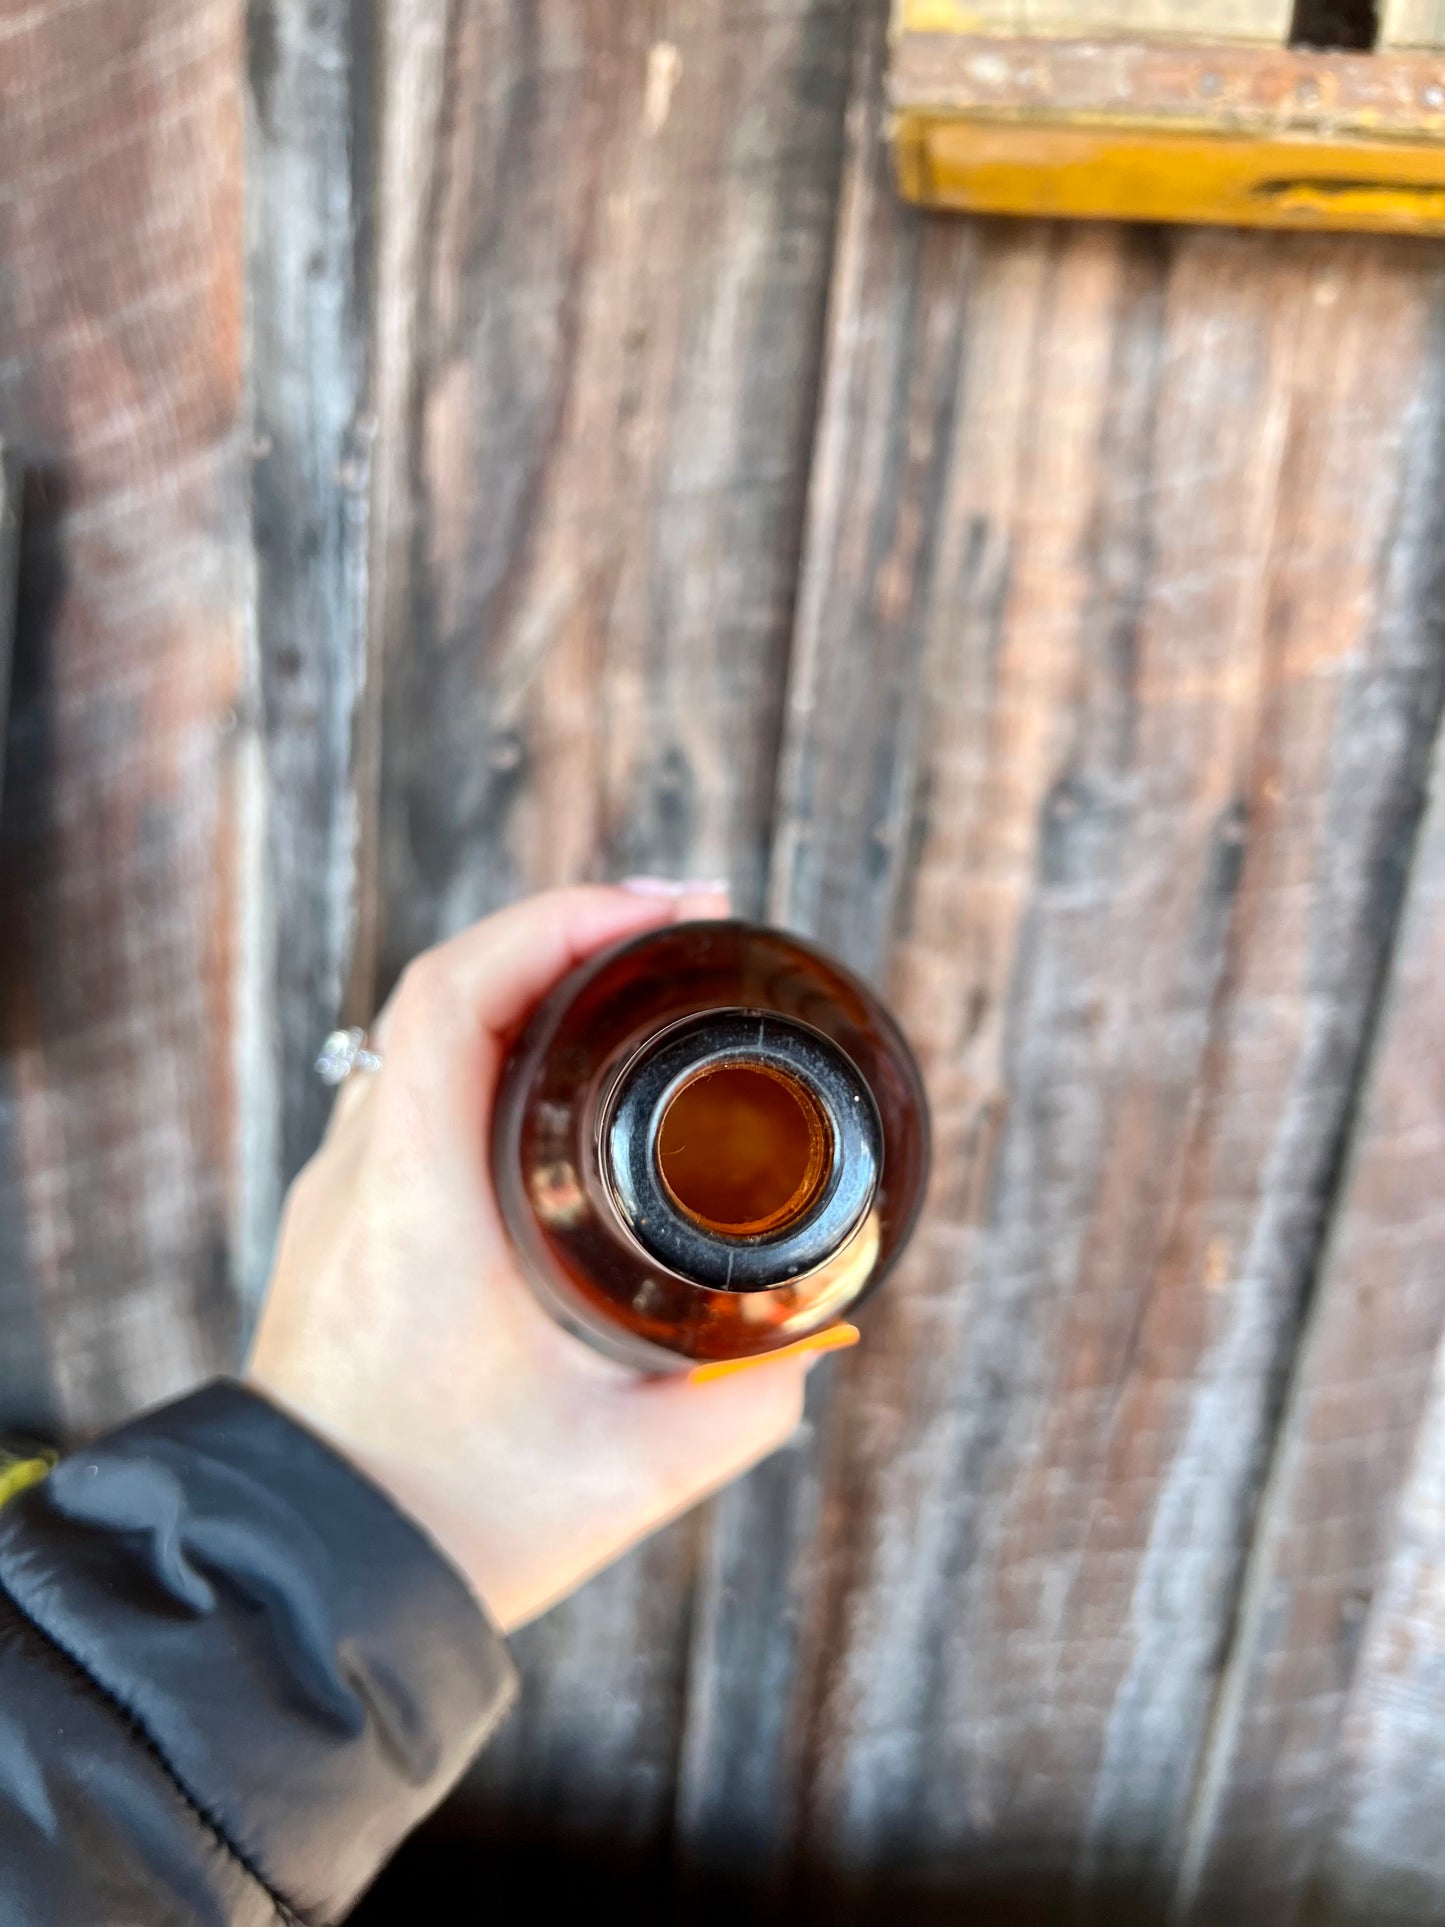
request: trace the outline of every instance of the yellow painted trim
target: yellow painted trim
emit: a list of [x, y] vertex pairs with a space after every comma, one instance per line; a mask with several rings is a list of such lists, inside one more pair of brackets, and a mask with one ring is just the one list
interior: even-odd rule
[[1288, 38], [1288, 17], [1282, 7], [1277, 25], [1245, 25], [1221, 32], [1217, 20], [1188, 18], [1185, 10], [1152, 9], [1150, 18], [1110, 19], [1113, 9], [1057, 0], [1049, 7], [1003, 9], [997, 4], [980, 7], [975, 0], [892, 0], [891, 33], [932, 33], [965, 36], [1018, 36], [1051, 40], [1079, 33], [1105, 37], [1149, 35], [1202, 42], [1223, 41], [1238, 45], [1280, 45]]
[[1074, 124], [958, 118], [905, 110], [895, 120], [895, 149], [900, 189], [908, 199], [929, 207], [1037, 217], [1181, 222], [1282, 228], [1445, 233], [1445, 147], [1359, 141], [1245, 139], [1142, 125]]
[[997, 30], [996, 13], [980, 12], [977, 7], [964, 4], [964, 0], [896, 0], [893, 17], [893, 32], [983, 34]]

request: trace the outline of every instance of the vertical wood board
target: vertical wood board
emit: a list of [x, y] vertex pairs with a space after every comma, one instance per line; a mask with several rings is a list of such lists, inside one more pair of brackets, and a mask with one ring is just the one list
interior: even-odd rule
[[769, 829], [774, 759], [828, 265], [849, 38], [849, 10], [827, 0], [792, 0], [744, 23], [725, 8], [466, 5], [407, 41], [409, 108], [388, 97], [399, 131], [383, 216], [381, 440], [401, 469], [387, 475], [381, 981], [434, 936], [541, 882], [651, 868], [677, 875], [731, 875], [742, 903], [757, 903]]
[[1445, 1361], [1440, 1359], [1385, 1578], [1368, 1626], [1343, 1730], [1342, 1769], [1332, 1806], [1330, 1837], [1303, 1916], [1326, 1927], [1430, 1927], [1441, 1918], [1445, 1863], [1439, 1819], [1445, 1784], [1440, 1733], [1445, 1729]]
[[[776, 754], [842, 148], [853, 11], [835, 0], [788, 0], [742, 18], [723, 3], [606, 8], [559, 0], [535, 8], [478, 0], [447, 8], [412, 0], [388, 11], [379, 63], [383, 79], [377, 225], [373, 596], [380, 623], [383, 731], [376, 901], [360, 917], [374, 931], [378, 995], [413, 951], [513, 896], [552, 882], [636, 872], [730, 876], [740, 910], [758, 908], [770, 834]], [[644, 1548], [517, 1642], [527, 1688], [519, 1714], [480, 1762], [448, 1826], [481, 1829], [537, 1880], [563, 1876], [550, 1845], [655, 1857], [669, 1836], [698, 1522], [695, 1517]]]
[[[1403, 504], [1434, 435], [1430, 325], [1438, 259], [1408, 247], [926, 221], [895, 203], [882, 146], [878, 37], [845, 196], [790, 705], [773, 906], [883, 980], [923, 1053], [934, 1097], [939, 1159], [930, 1222], [827, 1403], [789, 1558], [801, 1615], [737, 1619], [787, 1592], [756, 1577], [785, 1552], [762, 1523], [786, 1508], [773, 1489], [728, 1500], [730, 1547], [698, 1616], [716, 1643], [695, 1671], [745, 1649], [769, 1679], [774, 1641], [791, 1642], [786, 1712], [767, 1728], [750, 1693], [720, 1695], [694, 1760], [733, 1761], [685, 1809], [733, 1870], [791, 1855], [804, 1894], [821, 1868], [834, 1885], [821, 1910], [942, 1894], [1044, 1920], [1066, 1905], [1103, 1920], [1166, 1910], [1260, 1480], [1268, 1460], [1399, 904], [1399, 849], [1417, 818], [1441, 696], [1439, 638], [1412, 600], [1433, 542]], [[735, 1740], [734, 1708], [764, 1749]], [[722, 1845], [735, 1809], [752, 1828]]]
[[41, 1341], [22, 1345], [23, 1372], [3, 1375], [4, 1420], [88, 1428], [183, 1387], [231, 1358], [232, 1067], [238, 813], [248, 736], [244, 699], [245, 506], [241, 442], [240, 13], [231, 0], [77, 0], [63, 7], [14, 10], [0, 25], [0, 433], [24, 451], [28, 480], [0, 851], [0, 929], [4, 930], [0, 1054], [0, 1215], [7, 1249], [0, 1318]]
[[[1430, 1405], [1432, 1367], [1445, 1329], [1445, 1253], [1433, 1178], [1445, 1156], [1445, 1065], [1435, 1014], [1445, 946], [1445, 799], [1437, 750], [1434, 792], [1411, 875], [1410, 899], [1350, 1160], [1264, 1503], [1181, 1883], [1189, 1919], [1271, 1923], [1307, 1919], [1312, 1882], [1324, 1871], [1344, 1767], [1340, 1729], [1372, 1600], [1386, 1581], [1396, 1508], [1408, 1468], [1440, 1422]], [[1418, 436], [1404, 488], [1405, 542], [1396, 552], [1412, 576], [1394, 586], [1395, 619], [1420, 628], [1445, 655], [1445, 555], [1436, 510], [1445, 477], [1445, 310], [1441, 307], [1434, 328], [1434, 392], [1422, 396], [1432, 432]]]
[[262, 753], [243, 1065], [245, 1216], [241, 1263], [248, 1301], [254, 1302], [266, 1277], [280, 1190], [316, 1145], [330, 1097], [310, 1070], [320, 1040], [337, 1022], [369, 1019], [370, 1010], [342, 1008], [358, 940], [358, 897], [372, 852], [363, 848], [370, 643], [371, 457], [376, 428], [370, 393], [374, 258], [376, 5], [253, 0], [249, 15], [248, 260], [252, 410], [252, 527], [256, 558], [255, 621]]
[[24, 468], [17, 452], [0, 442], [0, 796], [3, 791], [5, 723], [8, 711], [9, 684], [15, 609], [18, 587], [19, 536]]

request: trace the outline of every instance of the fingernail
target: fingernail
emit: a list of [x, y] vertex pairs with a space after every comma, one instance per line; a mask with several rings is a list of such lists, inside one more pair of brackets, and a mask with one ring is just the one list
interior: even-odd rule
[[693, 1368], [688, 1375], [689, 1382], [695, 1384], [707, 1383], [777, 1361], [805, 1356], [816, 1356], [853, 1347], [860, 1343], [861, 1333], [852, 1324], [840, 1324], [790, 1345], [768, 1353], [741, 1359], [714, 1361]]
[[672, 899], [701, 894], [727, 894], [729, 887], [727, 879], [677, 879], [649, 876], [638, 876], [623, 879], [619, 887], [628, 892], [639, 896]]

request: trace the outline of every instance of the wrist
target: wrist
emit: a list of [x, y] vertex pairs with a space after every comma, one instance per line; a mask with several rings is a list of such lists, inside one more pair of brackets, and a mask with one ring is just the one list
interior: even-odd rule
[[445, 1473], [428, 1465], [424, 1451], [405, 1451], [379, 1440], [331, 1397], [319, 1397], [255, 1359], [243, 1372], [242, 1384], [312, 1434], [386, 1498], [392, 1506], [425, 1536], [440, 1556], [463, 1578], [480, 1608], [500, 1631], [507, 1632], [515, 1622], [496, 1586], [482, 1583], [487, 1561], [477, 1542], [475, 1524], [448, 1491]]

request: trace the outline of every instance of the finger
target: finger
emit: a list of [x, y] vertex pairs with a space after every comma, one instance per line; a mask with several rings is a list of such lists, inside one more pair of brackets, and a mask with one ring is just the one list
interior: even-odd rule
[[368, 1032], [368, 1044], [380, 1055], [384, 1055], [394, 1015], [399, 984], [393, 988], [373, 1022]]
[[638, 1384], [630, 1410], [635, 1442], [665, 1488], [661, 1503], [669, 1513], [683, 1509], [787, 1443], [796, 1433], [803, 1416], [807, 1366], [803, 1358], [780, 1358], [744, 1375], [697, 1385], [676, 1376]]
[[773, 1353], [739, 1357], [707, 1362], [693, 1367], [688, 1376], [692, 1384], [709, 1383], [747, 1371], [760, 1369], [787, 1357], [804, 1359], [809, 1368], [820, 1358], [830, 1353], [854, 1347], [861, 1341], [861, 1331], [850, 1323], [839, 1323], [780, 1348]]
[[[375, 1079], [378, 1105], [405, 1123], [408, 1132], [445, 1130], [460, 1117], [471, 1120], [485, 1113], [507, 1053], [522, 1023], [547, 991], [595, 952], [704, 910], [713, 915], [726, 913], [727, 900], [709, 885], [697, 895], [688, 884], [667, 887], [590, 886], [549, 892], [508, 907], [426, 953], [409, 966], [375, 1031], [384, 1067]], [[357, 1108], [369, 1111], [371, 1100], [358, 1098]]]
[[549, 891], [505, 908], [429, 951], [419, 963], [435, 983], [442, 985], [469, 1022], [502, 1035], [514, 1027], [553, 983], [589, 955], [616, 940], [674, 920], [674, 901], [638, 895], [619, 887], [597, 886]]
[[801, 1417], [809, 1359], [789, 1352], [760, 1361], [749, 1372], [698, 1383], [686, 1374], [635, 1380], [631, 1416], [645, 1434], [655, 1433], [659, 1442], [671, 1439], [680, 1475], [687, 1477], [697, 1462], [748, 1463], [792, 1435]]
[[[403, 974], [368, 1032], [368, 1040], [383, 1060], [382, 1073], [364, 1080], [368, 1087], [378, 1082], [394, 1047], [399, 1014], [412, 1010], [401, 1047], [409, 1059], [433, 1059], [427, 1044], [454, 1052], [459, 1031], [491, 1041], [495, 1048], [556, 980], [599, 947], [673, 920], [676, 902], [672, 897], [644, 896], [610, 888], [551, 891], [502, 910], [422, 955]], [[366, 1102], [354, 1076], [342, 1088], [332, 1119], [349, 1115]]]
[[538, 1597], [504, 1626], [507, 1632], [539, 1614], [591, 1576], [784, 1446], [797, 1434], [803, 1411], [804, 1362], [786, 1358], [751, 1376], [696, 1387], [679, 1378], [638, 1380], [620, 1389], [627, 1439], [640, 1488], [649, 1495], [645, 1511], [625, 1539], [608, 1535], [606, 1547], [586, 1574], [570, 1573], [567, 1585], [549, 1597]]
[[[477, 1013], [489, 1027], [505, 1030], [520, 1020], [555, 978], [605, 944], [649, 927], [681, 920], [727, 917], [730, 906], [726, 881], [681, 881], [639, 876], [616, 886], [589, 886], [549, 891], [497, 912], [425, 954], [444, 968], [452, 968], [474, 981], [499, 968], [511, 971], [516, 946], [523, 946], [522, 971], [505, 981], [500, 973], [489, 987], [498, 1016], [479, 1008]], [[395, 1018], [398, 984], [371, 1027], [368, 1040], [378, 1052], [384, 1052]], [[555, 949], [524, 954], [536, 924]]]
[[709, 883], [683, 886], [675, 901], [675, 919], [681, 921], [726, 918], [730, 913], [730, 900], [726, 885]]
[[666, 925], [699, 903], [726, 907], [721, 897], [662, 896], [625, 887], [590, 886], [543, 893], [499, 912], [425, 954], [406, 974], [383, 1030], [383, 1042], [394, 1048], [405, 1025], [409, 1049], [420, 1031], [429, 1033], [439, 1045], [455, 1049], [462, 1034], [478, 1032], [503, 1045], [548, 989], [587, 957], [616, 941]]
[[[365, 1110], [380, 1072], [353, 1072], [337, 1089], [324, 1134], [328, 1138], [334, 1135], [338, 1128]], [[368, 1048], [377, 1049], [377, 1041], [373, 1033], [368, 1033]]]

